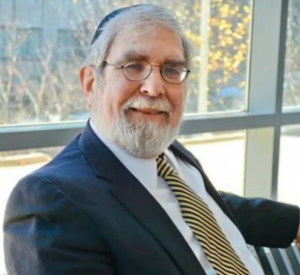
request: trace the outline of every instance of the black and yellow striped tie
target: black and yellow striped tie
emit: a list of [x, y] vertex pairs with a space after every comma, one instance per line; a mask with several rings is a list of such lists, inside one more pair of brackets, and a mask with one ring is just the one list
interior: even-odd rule
[[205, 202], [189, 187], [185, 183], [178, 175], [174, 169], [167, 163], [163, 154], [156, 159], [157, 165], [158, 175], [163, 178], [167, 182], [177, 199], [178, 200], [183, 218], [190, 227], [196, 238], [200, 243], [204, 251], [207, 258], [218, 275], [241, 275], [250, 274], [247, 269], [233, 249], [217, 222], [211, 211]]

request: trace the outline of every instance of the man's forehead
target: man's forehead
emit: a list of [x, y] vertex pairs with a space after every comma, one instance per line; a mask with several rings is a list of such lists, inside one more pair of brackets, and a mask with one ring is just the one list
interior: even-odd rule
[[117, 34], [110, 48], [117, 48], [115, 54], [118, 59], [123, 59], [127, 60], [130, 59], [145, 60], [150, 61], [153, 57], [158, 58], [164, 61], [175, 61], [183, 63], [186, 61], [185, 59], [183, 43], [179, 35], [172, 31], [162, 28], [158, 30], [156, 29], [146, 33], [134, 32], [124, 32]]
[[175, 63], [186, 64], [186, 61], [183, 55], [166, 53], [159, 56], [153, 56], [152, 54], [146, 53], [142, 51], [143, 50], [139, 51], [133, 49], [125, 51], [123, 51], [119, 56], [117, 62], [120, 63], [126, 61], [146, 61], [150, 62], [155, 57], [160, 60], [158, 61], [161, 63], [171, 62]]

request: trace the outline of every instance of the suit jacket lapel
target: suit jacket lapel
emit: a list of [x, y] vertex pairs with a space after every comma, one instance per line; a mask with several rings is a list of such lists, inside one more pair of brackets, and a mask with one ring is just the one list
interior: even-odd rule
[[119, 201], [136, 219], [162, 246], [174, 261], [183, 274], [205, 274], [205, 273], [194, 254], [185, 240], [165, 211], [145, 188], [126, 168], [102, 142], [94, 133], [88, 124], [80, 139], [79, 144], [98, 177], [104, 178], [112, 182], [110, 189], [111, 194], [116, 197]]
[[117, 175], [111, 189], [112, 194], [126, 207], [141, 225], [163, 246], [166, 251], [174, 260], [183, 274], [205, 274], [195, 256], [177, 228], [164, 210], [144, 187], [129, 171], [119, 171]]

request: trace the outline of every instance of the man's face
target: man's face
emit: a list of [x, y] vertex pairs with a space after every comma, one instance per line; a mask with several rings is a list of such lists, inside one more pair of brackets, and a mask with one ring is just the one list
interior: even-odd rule
[[107, 138], [132, 154], [141, 157], [153, 157], [162, 152], [173, 140], [177, 133], [182, 114], [185, 95], [185, 84], [174, 84], [168, 83], [162, 78], [159, 67], [169, 62], [185, 62], [184, 53], [181, 39], [177, 34], [168, 30], [161, 28], [141, 34], [136, 31], [124, 34], [118, 34], [111, 47], [108, 55], [106, 61], [111, 64], [123, 65], [140, 60], [146, 61], [153, 65], [151, 74], [144, 80], [132, 81], [124, 77], [122, 69], [117, 68], [114, 66], [106, 66], [99, 77], [98, 85], [95, 84], [93, 100], [91, 105], [92, 113], [91, 119], [99, 132]]

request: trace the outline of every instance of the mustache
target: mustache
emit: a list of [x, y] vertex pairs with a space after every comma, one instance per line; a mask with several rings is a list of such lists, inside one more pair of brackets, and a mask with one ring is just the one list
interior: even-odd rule
[[123, 104], [122, 109], [124, 111], [125, 111], [131, 108], [136, 108], [134, 109], [142, 108], [146, 108], [153, 109], [157, 110], [161, 112], [172, 113], [173, 108], [172, 107], [170, 103], [166, 100], [162, 99], [149, 99], [142, 97], [139, 97], [135, 98], [131, 98]]

